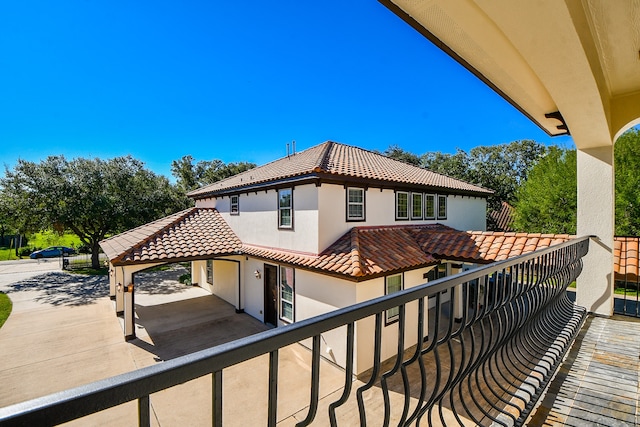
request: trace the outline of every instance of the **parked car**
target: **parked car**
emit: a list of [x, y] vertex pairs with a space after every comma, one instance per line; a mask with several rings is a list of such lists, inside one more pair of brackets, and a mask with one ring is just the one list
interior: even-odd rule
[[54, 247], [50, 247], [40, 250], [32, 252], [29, 258], [33, 259], [51, 257], [68, 256], [76, 253], [76, 251], [72, 248], [60, 246], [56, 246]]

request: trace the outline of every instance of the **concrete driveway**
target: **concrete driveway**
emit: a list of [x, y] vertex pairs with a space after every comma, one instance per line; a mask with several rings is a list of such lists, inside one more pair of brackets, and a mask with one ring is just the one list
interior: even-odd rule
[[[236, 314], [234, 307], [200, 288], [179, 284], [176, 280], [179, 270], [137, 274], [136, 307], [136, 331], [138, 338], [129, 342], [124, 341], [121, 323], [108, 296], [107, 277], [74, 275], [58, 270], [58, 263], [36, 263], [0, 264], [0, 289], [8, 294], [14, 304], [12, 313], [0, 332], [0, 407], [8, 405], [130, 371], [257, 332], [266, 328], [263, 323], [245, 314]], [[264, 425], [266, 419], [268, 355], [232, 367], [224, 371], [224, 425]], [[153, 425], [169, 426], [198, 425], [211, 425], [211, 375], [151, 395]], [[310, 351], [297, 344], [280, 350], [279, 417], [283, 425], [291, 425], [306, 414], [310, 387]], [[137, 402], [132, 402], [71, 423], [75, 425], [137, 425]], [[344, 372], [324, 360], [322, 364], [321, 396], [338, 396], [344, 382]]]

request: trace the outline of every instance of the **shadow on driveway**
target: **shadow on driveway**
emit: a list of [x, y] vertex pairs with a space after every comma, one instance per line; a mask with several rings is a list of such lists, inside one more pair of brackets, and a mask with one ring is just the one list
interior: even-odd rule
[[108, 296], [109, 290], [108, 280], [107, 276], [94, 276], [76, 275], [60, 272], [50, 272], [14, 283], [7, 287], [9, 292], [22, 292], [31, 291], [40, 293], [32, 299], [40, 303], [47, 303], [56, 306], [79, 306], [93, 304], [100, 298]]

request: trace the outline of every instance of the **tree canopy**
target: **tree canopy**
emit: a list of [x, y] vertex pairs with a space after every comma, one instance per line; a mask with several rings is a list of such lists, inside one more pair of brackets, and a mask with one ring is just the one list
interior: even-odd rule
[[171, 184], [166, 177], [160, 176], [144, 168], [143, 163], [128, 156], [107, 160], [79, 158], [68, 161], [64, 156], [51, 156], [39, 163], [19, 160], [13, 170], [6, 169], [5, 176], [0, 182], [2, 198], [8, 202], [11, 210], [10, 215], [20, 232], [28, 232], [51, 228], [58, 231], [71, 230], [92, 250], [92, 267], [99, 268], [99, 241], [110, 235], [132, 228], [185, 208], [187, 200]]
[[181, 159], [172, 161], [171, 168], [172, 175], [176, 178], [178, 186], [186, 192], [218, 181], [256, 167], [254, 163], [247, 162], [231, 163], [226, 164], [220, 160], [216, 159], [209, 161], [199, 161], [195, 163], [192, 155], [185, 155]]
[[518, 190], [514, 216], [514, 227], [517, 231], [566, 234], [575, 234], [576, 230], [577, 195], [577, 184], [576, 151], [553, 146], [549, 148], [548, 152], [531, 170], [526, 181]]
[[616, 235], [625, 236], [640, 236], [640, 129], [631, 129], [618, 138], [614, 146], [615, 186], [615, 211]]
[[394, 159], [425, 168], [435, 172], [472, 183], [494, 191], [494, 194], [488, 197], [488, 205], [487, 220], [489, 229], [493, 228], [491, 212], [501, 208], [501, 202], [515, 203], [517, 191], [521, 184], [526, 181], [529, 170], [547, 151], [547, 147], [534, 141], [528, 140], [524, 140], [491, 146], [480, 146], [473, 148], [468, 152], [459, 149], [453, 154], [434, 151], [425, 153], [420, 156], [405, 151], [394, 145], [390, 146], [383, 154]]

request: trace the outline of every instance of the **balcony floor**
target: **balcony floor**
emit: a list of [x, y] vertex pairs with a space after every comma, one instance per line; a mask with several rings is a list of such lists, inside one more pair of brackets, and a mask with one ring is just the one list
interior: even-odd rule
[[539, 406], [530, 419], [528, 425], [537, 426], [554, 426], [558, 425], [573, 426], [638, 426], [640, 421], [639, 397], [640, 377], [640, 319], [620, 316], [609, 318], [589, 317], [582, 329]]

